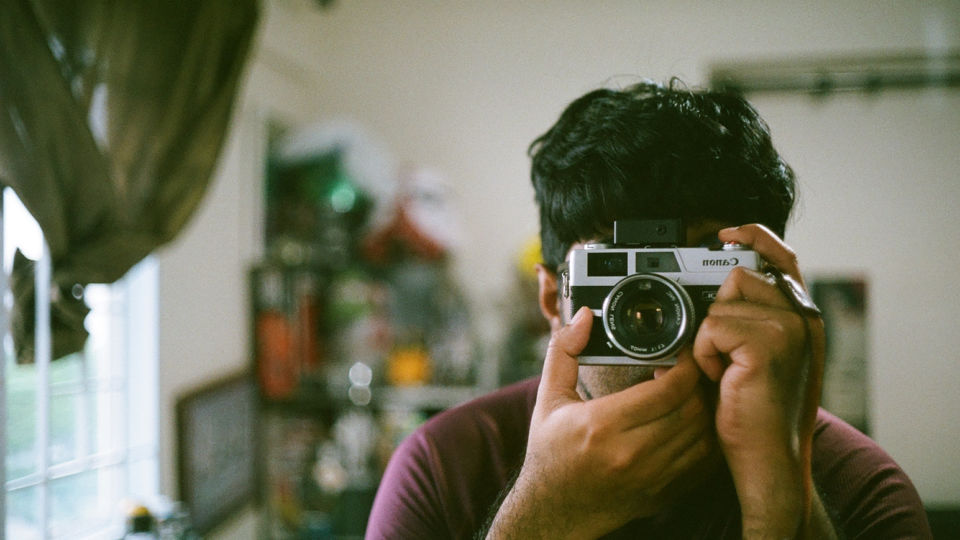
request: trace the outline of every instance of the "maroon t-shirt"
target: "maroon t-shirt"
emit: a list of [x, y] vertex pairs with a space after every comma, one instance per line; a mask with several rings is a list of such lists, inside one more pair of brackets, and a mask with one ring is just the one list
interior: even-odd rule
[[[484, 524], [492, 507], [521, 465], [539, 379], [529, 379], [439, 414], [402, 442], [392, 457], [382, 479], [368, 523], [366, 538], [411, 539], [472, 538]], [[922, 502], [907, 475], [875, 442], [834, 416], [822, 410], [818, 414], [813, 446], [813, 473], [818, 491], [839, 530], [849, 539], [932, 538]], [[674, 512], [653, 518], [632, 522], [609, 538], [739, 538], [739, 510], [729, 473], [723, 471], [674, 507]]]

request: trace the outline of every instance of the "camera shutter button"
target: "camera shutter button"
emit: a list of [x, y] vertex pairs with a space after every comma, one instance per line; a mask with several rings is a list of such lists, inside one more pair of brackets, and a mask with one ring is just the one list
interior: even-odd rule
[[724, 242], [721, 249], [724, 251], [742, 250], [745, 247], [741, 244], [736, 242]]

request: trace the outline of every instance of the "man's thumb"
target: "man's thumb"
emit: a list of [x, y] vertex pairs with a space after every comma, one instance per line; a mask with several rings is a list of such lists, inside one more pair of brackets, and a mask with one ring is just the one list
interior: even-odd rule
[[581, 352], [588, 342], [593, 319], [591, 310], [584, 305], [577, 312], [567, 325], [555, 332], [551, 338], [546, 354], [540, 386], [540, 394], [546, 391], [557, 392], [575, 391], [577, 382], [578, 370], [577, 355]]

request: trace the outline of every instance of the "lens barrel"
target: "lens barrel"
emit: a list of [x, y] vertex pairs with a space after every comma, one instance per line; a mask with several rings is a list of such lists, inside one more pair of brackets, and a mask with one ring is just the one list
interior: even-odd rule
[[691, 337], [694, 324], [693, 304], [688, 293], [677, 282], [657, 274], [643, 273], [630, 275], [617, 283], [609, 292], [603, 303], [602, 317], [605, 333], [612, 344], [626, 355], [639, 360], [656, 360], [670, 357]]

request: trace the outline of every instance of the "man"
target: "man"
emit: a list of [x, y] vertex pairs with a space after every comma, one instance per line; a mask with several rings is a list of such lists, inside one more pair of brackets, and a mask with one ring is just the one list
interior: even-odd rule
[[[675, 82], [666, 87], [646, 82], [621, 90], [599, 89], [572, 102], [553, 127], [531, 145], [532, 179], [540, 212], [544, 263], [538, 267], [541, 309], [553, 333], [540, 379], [522, 382], [438, 415], [407, 439], [395, 453], [381, 483], [366, 533], [371, 538], [792, 538], [926, 538], [931, 535], [919, 497], [906, 475], [877, 445], [846, 424], [818, 408], [825, 342], [822, 321], [806, 295], [794, 252], [781, 240], [794, 198], [794, 174], [772, 146], [767, 126], [749, 104], [735, 95], [685, 89]], [[763, 257], [771, 272], [736, 269], [728, 275], [691, 343], [678, 352], [676, 365], [668, 368], [578, 365], [577, 356], [588, 341], [593, 318], [585, 307], [568, 319], [569, 307], [558, 285], [557, 269], [582, 243], [606, 240], [616, 220], [681, 218], [689, 247], [730, 241], [748, 246]]]

